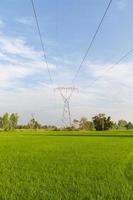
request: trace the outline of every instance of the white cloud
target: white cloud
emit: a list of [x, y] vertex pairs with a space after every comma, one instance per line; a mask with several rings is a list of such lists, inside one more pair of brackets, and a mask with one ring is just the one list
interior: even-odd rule
[[[133, 103], [133, 92], [132, 94], [133, 86], [133, 62], [127, 62], [117, 65], [109, 71], [105, 71], [110, 68], [113, 64], [109, 63], [105, 65], [99, 64], [89, 63], [88, 72], [88, 77], [90, 77], [90, 81], [86, 82], [84, 86], [85, 87], [80, 88], [81, 94], [78, 101], [77, 102], [75, 97], [75, 103], [77, 105], [78, 111], [77, 115], [86, 115], [91, 116], [97, 113], [102, 112], [112, 116], [115, 120], [122, 118], [133, 121], [133, 115], [132, 111]], [[93, 84], [93, 80], [102, 75], [104, 72], [104, 75], [97, 81]], [[75, 107], [75, 111], [76, 113], [76, 109]]]
[[[71, 109], [73, 118], [79, 118], [83, 116], [90, 118], [94, 115], [100, 112], [105, 113], [112, 116], [115, 121], [122, 118], [132, 121], [133, 117], [132, 111], [133, 97], [132, 91], [133, 85], [133, 62], [128, 63], [122, 63], [114, 67], [111, 71], [107, 73], [98, 81], [91, 88], [87, 88], [87, 83], [89, 86], [90, 81], [85, 80], [85, 88], [79, 86], [81, 92], [73, 95], [71, 102]], [[40, 83], [32, 88], [21, 87], [14, 91], [9, 92], [5, 91], [0, 96], [0, 109], [2, 113], [6, 111], [11, 112], [18, 112], [23, 123], [31, 117], [31, 113], [35, 113], [35, 115], [41, 123], [48, 124], [57, 123], [55, 124], [60, 124], [60, 120], [62, 112], [62, 100], [58, 93], [56, 93], [56, 100], [54, 99], [53, 90], [49, 85], [44, 84]], [[8, 77], [6, 71], [0, 71], [4, 81], [10, 82], [11, 76], [13, 80], [17, 78], [14, 76], [21, 77], [26, 76], [31, 73], [28, 67], [27, 69], [19, 68], [10, 66], [9, 75]], [[90, 67], [88, 69], [88, 76], [95, 78], [102, 74], [105, 68], [112, 66], [112, 64], [108, 64], [104, 65], [91, 63]]]
[[127, 87], [132, 87], [133, 85], [133, 63], [132, 61], [130, 62], [120, 63], [119, 65], [115, 65], [110, 63], [106, 64], [89, 64], [89, 73], [94, 79], [98, 77], [99, 77], [99, 81], [97, 81], [98, 83], [99, 84], [103, 82], [103, 81], [108, 83], [107, 84], [117, 83], [118, 85], [121, 84], [129, 86]]
[[[55, 107], [53, 107], [53, 95], [52, 90], [50, 86], [45, 84], [38, 81], [34, 87], [28, 89], [26, 82], [25, 84], [25, 78], [29, 79], [29, 84], [31, 80], [30, 78], [37, 75], [40, 76], [44, 73], [44, 77], [47, 73], [47, 69], [45, 64], [43, 60], [43, 55], [41, 51], [36, 50], [32, 47], [27, 44], [24, 39], [20, 38], [16, 38], [8, 37], [0, 33], [0, 98], [1, 102], [0, 106], [1, 114], [4, 112], [19, 112], [21, 119], [24, 122], [29, 119], [25, 116], [31, 117], [31, 113], [35, 112], [39, 118], [42, 123], [43, 121], [43, 115], [45, 118], [44, 123], [50, 123], [50, 119], [51, 119], [50, 115], [54, 115]], [[51, 71], [56, 69], [54, 64], [48, 63]], [[24, 81], [21, 81], [22, 78]], [[46, 113], [45, 116], [44, 112]], [[51, 110], [51, 112], [48, 111]]]
[[[10, 82], [12, 83], [16, 81], [18, 82], [18, 79], [24, 78], [32, 75], [45, 73], [44, 74], [44, 76], [47, 72], [47, 67], [44, 61], [43, 60], [43, 55], [41, 51], [38, 51], [33, 48], [28, 46], [24, 39], [18, 38], [6, 37], [5, 35], [1, 34], [0, 35], [0, 81], [1, 83], [0, 88], [6, 86], [8, 87]], [[48, 63], [51, 70], [55, 70], [57, 68], [52, 63]]]
[[19, 38], [13, 38], [7, 37], [3, 35], [0, 35], [1, 52], [2, 50], [4, 53], [8, 53], [18, 55], [21, 57], [23, 57], [31, 59], [36, 59], [38, 57], [40, 58], [42, 55], [42, 53], [37, 51], [30, 47], [28, 47], [28, 46], [24, 40]]
[[[29, 119], [31, 113], [35, 113], [36, 117], [43, 123], [59, 123], [62, 112], [62, 101], [60, 96], [56, 92], [56, 103], [54, 104], [55, 101], [52, 87], [43, 83], [39, 81], [37, 84], [30, 88], [28, 88], [26, 83], [21, 82], [21, 79], [27, 78], [33, 76], [37, 75], [41, 76], [43, 73], [47, 73], [46, 66], [43, 61], [42, 52], [35, 49], [27, 44], [25, 40], [21, 38], [16, 38], [8, 37], [0, 33], [0, 89], [1, 93], [0, 98], [0, 108], [1, 112], [18, 112], [20, 115], [22, 121], [24, 122]], [[113, 63], [102, 64], [88, 63], [87, 67], [81, 72], [89, 77], [83, 80], [84, 84], [81, 88], [81, 82], [78, 82], [79, 87], [81, 92], [79, 94], [75, 93], [71, 101], [72, 115], [75, 118], [79, 118], [83, 116], [87, 116], [90, 117], [96, 113], [103, 112], [112, 116], [116, 120], [121, 118], [125, 118], [129, 120], [133, 119], [132, 109], [133, 105], [133, 96], [132, 92], [133, 84], [133, 62], [125, 62], [115, 66], [113, 69], [104, 74], [104, 76], [91, 87], [89, 89], [88, 87], [94, 79], [100, 76], [106, 69], [111, 67]], [[66, 68], [62, 68], [59, 72], [57, 79], [59, 79], [61, 83], [64, 83], [67, 79], [72, 77], [72, 70]], [[55, 65], [49, 62], [50, 71], [55, 71], [56, 69]], [[8, 91], [6, 91], [10, 88], [14, 88], [15, 90]], [[55, 60], [58, 61], [58, 58]], [[29, 78], [29, 82], [31, 81]], [[68, 63], [67, 61], [64, 62]]]
[[16, 19], [17, 22], [23, 25], [27, 25], [25, 26], [29, 25], [27, 26], [32, 26], [33, 22], [32, 18], [28, 17], [22, 17], [24, 18], [20, 18]]
[[[27, 122], [30, 118], [32, 113], [36, 114], [35, 115], [41, 123], [47, 124], [58, 123], [59, 125], [60, 116], [58, 117], [56, 116], [61, 115], [61, 107], [55, 103], [55, 97], [54, 97], [52, 88], [49, 85], [41, 84], [33, 88], [19, 88], [18, 90], [14, 91], [5, 91], [1, 92], [0, 99], [1, 103], [0, 105], [1, 113], [3, 113], [6, 111], [10, 113], [15, 112], [19, 113], [21, 122]], [[53, 119], [52, 121], [51, 119], [51, 115]]]

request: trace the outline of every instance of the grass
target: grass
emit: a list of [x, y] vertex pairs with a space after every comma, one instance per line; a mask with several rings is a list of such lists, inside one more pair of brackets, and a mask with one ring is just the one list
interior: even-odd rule
[[133, 198], [133, 132], [128, 133], [126, 132], [116, 133], [118, 137], [114, 137], [115, 132], [110, 132], [109, 137], [105, 137], [105, 132], [99, 134], [102, 137], [97, 137], [96, 132], [92, 138], [92, 133], [80, 132], [81, 133], [71, 132], [32, 132], [26, 131], [28, 132], [14, 133], [0, 133], [0, 200], [132, 200]]

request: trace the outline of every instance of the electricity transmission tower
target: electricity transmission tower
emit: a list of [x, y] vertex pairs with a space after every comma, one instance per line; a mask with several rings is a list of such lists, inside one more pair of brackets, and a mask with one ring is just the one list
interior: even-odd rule
[[78, 89], [74, 87], [59, 87], [55, 89], [58, 90], [61, 96], [64, 103], [62, 117], [62, 123], [63, 127], [71, 127], [72, 125], [71, 115], [70, 108], [70, 102], [72, 95], [74, 91], [78, 91]]

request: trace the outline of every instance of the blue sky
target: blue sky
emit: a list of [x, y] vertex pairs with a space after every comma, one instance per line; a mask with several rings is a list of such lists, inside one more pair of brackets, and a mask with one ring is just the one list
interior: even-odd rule
[[[1, 105], [0, 107], [2, 113], [6, 111], [20, 113], [21, 121], [24, 122], [30, 118], [31, 113], [35, 113], [37, 118], [44, 123], [59, 123], [61, 112], [61, 100], [58, 94], [56, 94], [56, 108], [54, 104], [52, 90], [45, 64], [43, 63], [42, 52], [34, 18], [30, 0], [16, 1], [18, 0], [1, 0], [0, 5], [0, 78]], [[133, 115], [131, 111], [133, 96], [131, 93], [133, 84], [133, 78], [132, 74], [133, 70], [133, 60], [131, 55], [118, 66], [117, 66], [101, 80], [95, 84], [92, 88], [88, 89], [88, 85], [108, 67], [118, 60], [122, 55], [133, 47], [133, 28], [132, 24], [133, 14], [132, 12], [133, 4], [132, 0], [114, 0], [106, 17], [89, 55], [80, 72], [75, 85], [81, 90], [80, 94], [75, 94], [72, 100], [72, 112], [74, 118], [79, 118], [87, 115], [90, 119], [93, 114], [101, 112], [111, 115], [116, 120], [120, 118], [126, 118], [133, 121]], [[54, 80], [55, 87], [58, 84], [63, 86], [70, 83], [79, 65], [106, 7], [109, 1], [105, 0], [50, 0], [35, 0], [35, 4], [39, 19], [41, 30], [45, 43], [47, 56], [52, 76]]]

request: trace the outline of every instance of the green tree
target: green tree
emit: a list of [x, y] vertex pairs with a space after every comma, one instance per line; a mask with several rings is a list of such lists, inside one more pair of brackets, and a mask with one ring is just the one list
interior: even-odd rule
[[41, 127], [41, 125], [39, 124], [35, 118], [32, 118], [29, 123], [28, 125], [30, 129], [40, 129]]
[[128, 130], [133, 129], [133, 124], [130, 122], [129, 121], [126, 125], [126, 127]]
[[127, 123], [127, 121], [125, 120], [119, 120], [118, 123], [118, 129], [126, 129]]
[[92, 117], [95, 128], [97, 131], [108, 130], [112, 128], [113, 126], [113, 122], [111, 121], [111, 117], [110, 116], [108, 117], [105, 116], [105, 114], [98, 114], [98, 115], [93, 117], [93, 119]]
[[81, 119], [79, 123], [79, 125], [80, 129], [85, 130], [93, 130], [94, 129], [94, 125], [93, 122], [89, 121], [88, 120], [86, 117], [85, 117], [81, 118]]
[[10, 116], [9, 120], [10, 122], [10, 130], [12, 130], [16, 129], [18, 121], [18, 114], [16, 113], [12, 113]]
[[116, 122], [113, 122], [112, 128], [113, 130], [117, 130], [118, 128], [118, 126]]
[[2, 128], [6, 131], [8, 131], [10, 128], [10, 124], [9, 115], [10, 114], [6, 113], [2, 116]]
[[3, 120], [1, 116], [0, 118], [0, 129], [4, 128], [3, 127]]

